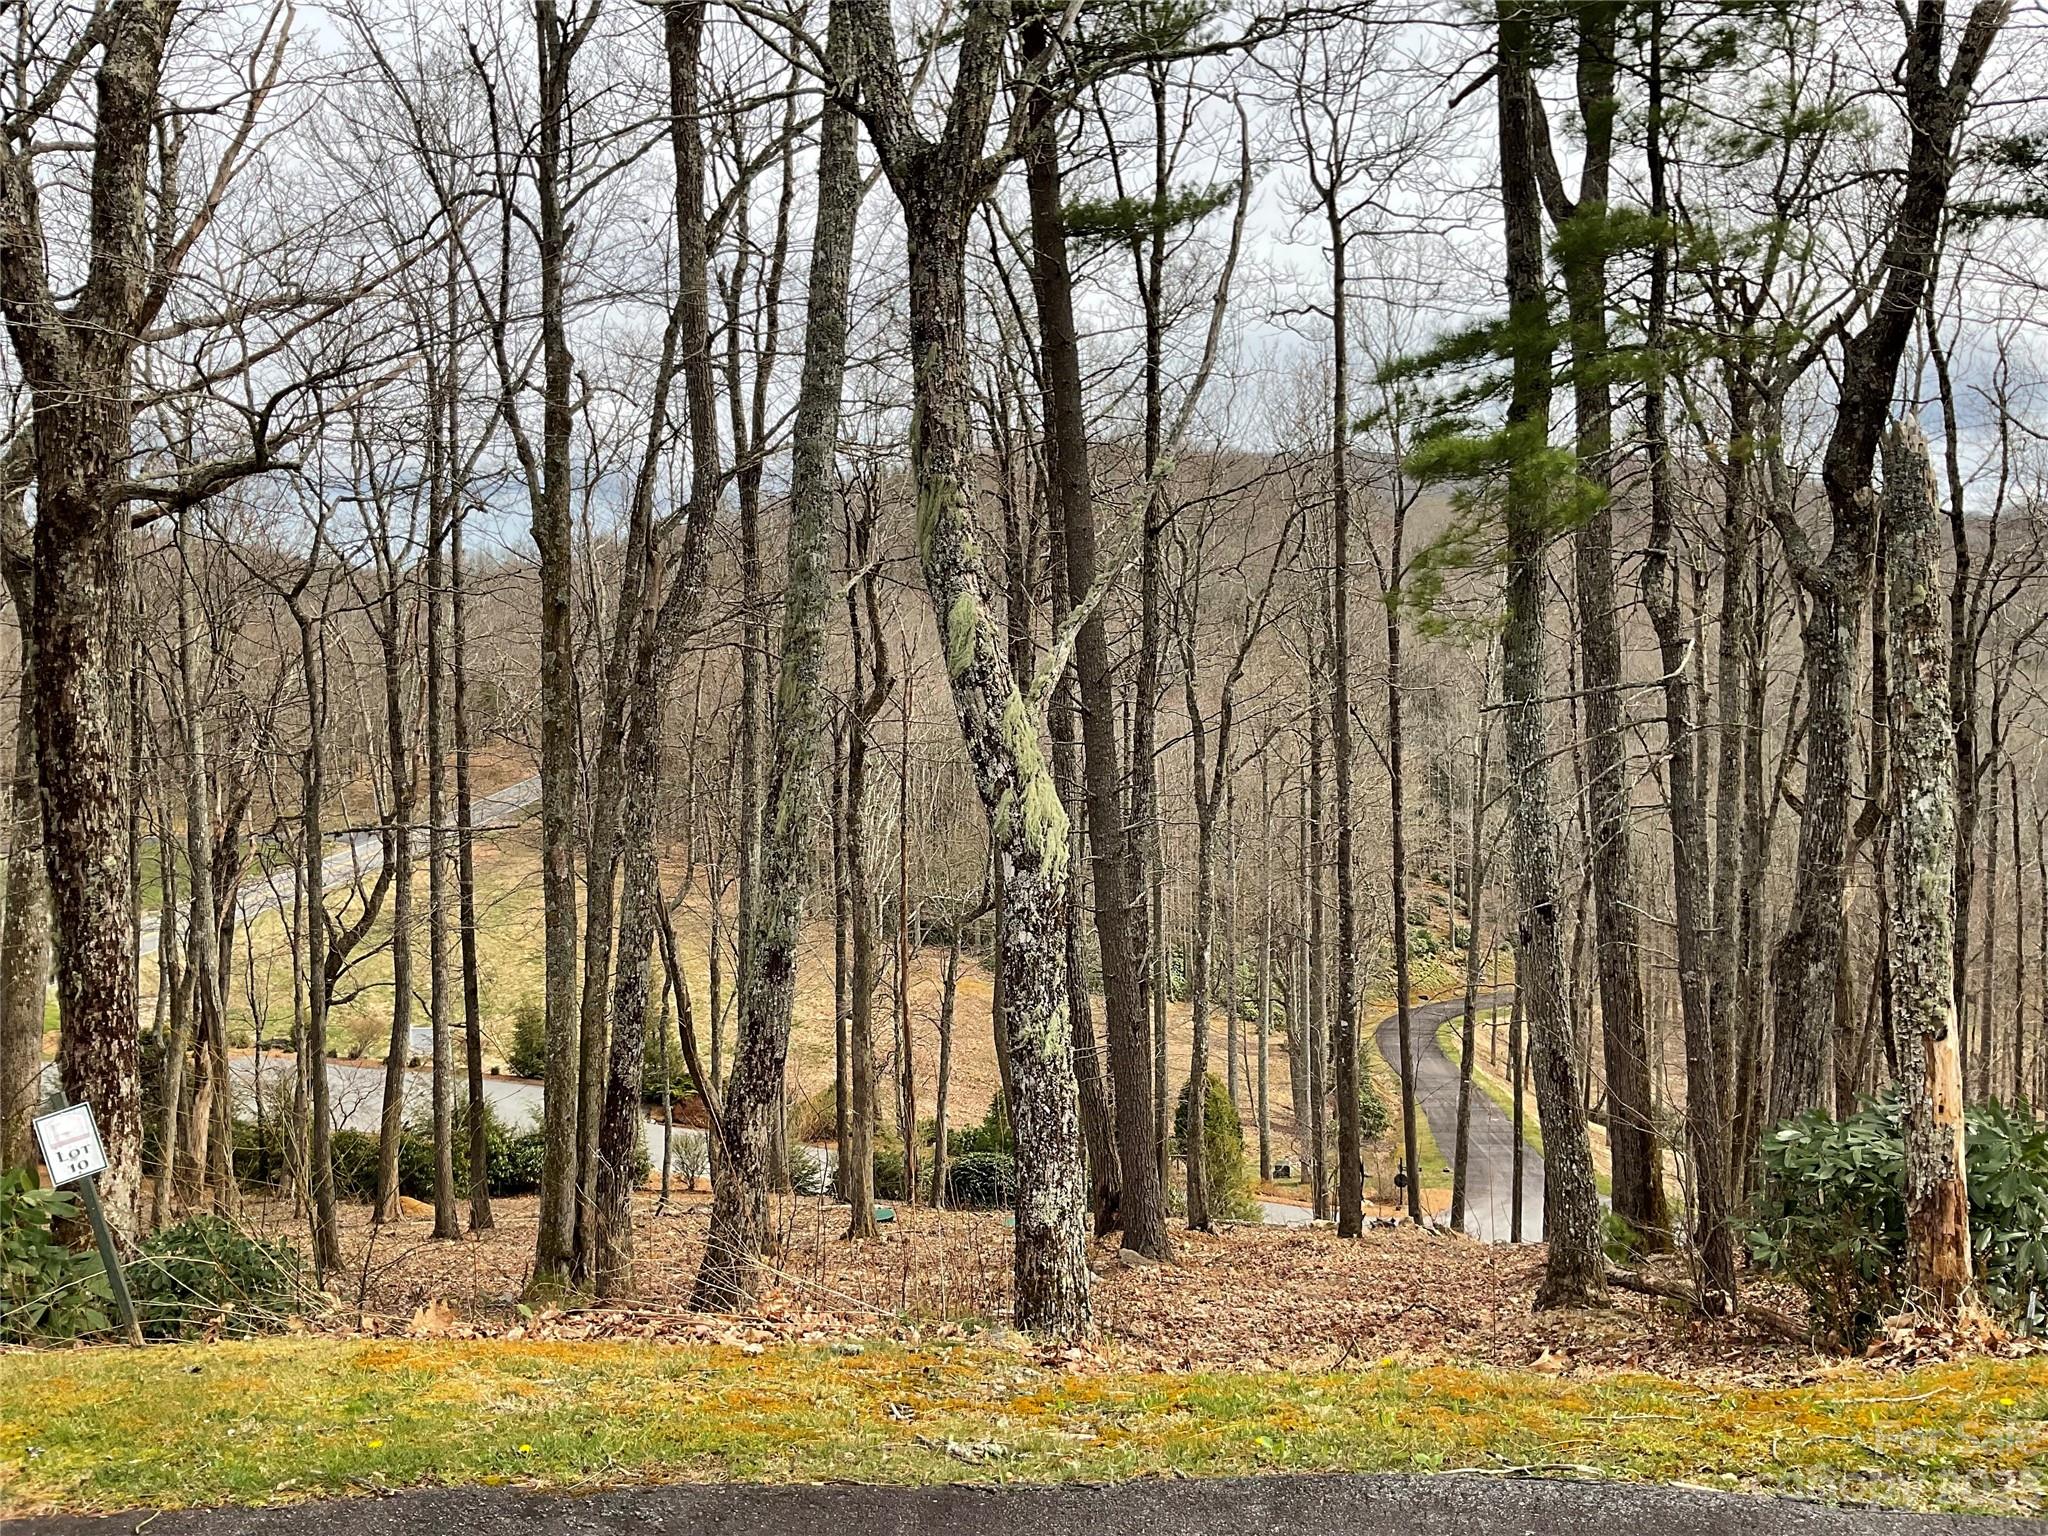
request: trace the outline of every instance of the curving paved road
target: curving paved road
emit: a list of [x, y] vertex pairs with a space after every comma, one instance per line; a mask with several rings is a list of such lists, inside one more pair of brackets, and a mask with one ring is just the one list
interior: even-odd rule
[[29, 1517], [9, 1524], [19, 1536], [279, 1536], [436, 1536], [456, 1530], [475, 1536], [786, 1536], [792, 1532], [832, 1531], [841, 1536], [1427, 1536], [1547, 1536], [1556, 1532], [1599, 1530], [1638, 1536], [2022, 1536], [2041, 1527], [2024, 1519], [1918, 1514], [1657, 1485], [1446, 1474], [1273, 1476], [1250, 1478], [1141, 1479], [1114, 1484], [888, 1487], [847, 1484], [776, 1486], [672, 1484], [580, 1494], [538, 1493], [512, 1488], [425, 1488], [388, 1495], [254, 1509], [193, 1510], [91, 1517]]
[[[337, 836], [335, 851], [327, 855], [323, 867], [323, 883], [329, 890], [353, 884], [374, 875], [382, 864], [381, 840], [374, 832], [358, 831]], [[298, 867], [275, 867], [245, 879], [237, 891], [237, 913], [245, 923], [264, 913], [285, 908], [294, 898]], [[540, 798], [540, 781], [537, 774], [472, 801], [472, 824], [478, 832], [515, 825], [521, 814]], [[154, 955], [159, 939], [160, 916], [148, 913], [141, 923], [140, 955]], [[417, 850], [427, 847], [429, 828], [414, 829], [412, 841]]]
[[[1471, 1094], [1466, 1232], [1484, 1242], [1506, 1242], [1511, 1237], [1514, 1139], [1511, 1119], [1476, 1085]], [[1461, 999], [1411, 1005], [1411, 1043], [1415, 1059], [1417, 1102], [1447, 1167], [1456, 1145], [1459, 1068], [1440, 1047], [1435, 1035], [1445, 1021], [1463, 1016]], [[1533, 1147], [1525, 1147], [1523, 1172], [1524, 1240], [1537, 1241], [1543, 1236], [1543, 1161]], [[1399, 1015], [1391, 1013], [1378, 1025], [1375, 1040], [1397, 1083], [1399, 1079]], [[1505, 990], [1479, 997], [1481, 1010], [1507, 1005], [1513, 994]]]

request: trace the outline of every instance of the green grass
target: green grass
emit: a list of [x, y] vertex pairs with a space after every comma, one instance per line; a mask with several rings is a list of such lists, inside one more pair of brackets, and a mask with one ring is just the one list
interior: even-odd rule
[[12, 1354], [0, 1358], [0, 1479], [16, 1510], [260, 1503], [454, 1482], [555, 1487], [668, 1479], [938, 1481], [1103, 1479], [1317, 1470], [1529, 1469], [1640, 1480], [1704, 1482], [1821, 1497], [2015, 1513], [2041, 1510], [2048, 1457], [2048, 1358], [1946, 1365], [1897, 1376], [1851, 1371], [1802, 1388], [1713, 1388], [1646, 1376], [1568, 1380], [1532, 1373], [1393, 1364], [1341, 1374], [1064, 1373], [994, 1344], [872, 1345], [858, 1355], [793, 1345], [750, 1356], [737, 1348], [620, 1343], [304, 1340]]

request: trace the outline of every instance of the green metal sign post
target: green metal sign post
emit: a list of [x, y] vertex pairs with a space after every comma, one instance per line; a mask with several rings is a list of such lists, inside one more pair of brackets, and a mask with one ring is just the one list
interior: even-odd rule
[[90, 1106], [65, 1104], [54, 1112], [34, 1119], [33, 1126], [42, 1157], [54, 1187], [76, 1189], [91, 1224], [108, 1282], [129, 1345], [140, 1348], [144, 1342], [122, 1264], [96, 1188], [97, 1175], [109, 1166]]

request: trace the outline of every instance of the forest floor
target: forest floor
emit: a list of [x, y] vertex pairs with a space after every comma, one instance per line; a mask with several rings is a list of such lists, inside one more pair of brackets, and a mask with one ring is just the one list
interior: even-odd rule
[[[1102, 1349], [1126, 1363], [1164, 1370], [1329, 1370], [1381, 1358], [1573, 1372], [1646, 1369], [1685, 1379], [1773, 1382], [1805, 1380], [1819, 1357], [1751, 1323], [1698, 1324], [1665, 1302], [1617, 1291], [1611, 1305], [1594, 1313], [1536, 1313], [1532, 1306], [1544, 1259], [1541, 1245], [1487, 1245], [1393, 1221], [1391, 1208], [1355, 1243], [1322, 1228], [1227, 1224], [1206, 1235], [1175, 1228], [1176, 1263], [1128, 1265], [1110, 1240], [1091, 1249]], [[689, 1293], [708, 1229], [709, 1194], [691, 1190], [660, 1208], [651, 1193], [636, 1197], [636, 1292], [625, 1305], [535, 1314], [521, 1303], [534, 1247], [537, 1201], [527, 1198], [494, 1201], [495, 1229], [454, 1243], [431, 1240], [429, 1221], [413, 1217], [373, 1230], [362, 1207], [344, 1207], [345, 1272], [330, 1287], [339, 1300], [318, 1330], [577, 1340], [618, 1337], [721, 1343], [816, 1343], [904, 1329], [974, 1331], [1010, 1313], [1012, 1228], [1006, 1213], [942, 1212], [897, 1204], [877, 1243], [845, 1242], [846, 1208], [822, 1198], [785, 1200], [779, 1209], [779, 1259], [761, 1317], [742, 1323], [688, 1312]], [[294, 1236], [298, 1222], [282, 1203], [244, 1208], [243, 1221], [255, 1230]], [[1750, 1297], [1796, 1318], [1803, 1308], [1796, 1293], [1758, 1283]]]

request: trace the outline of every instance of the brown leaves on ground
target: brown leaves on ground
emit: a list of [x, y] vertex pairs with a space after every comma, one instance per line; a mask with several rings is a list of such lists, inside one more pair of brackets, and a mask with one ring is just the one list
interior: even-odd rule
[[1961, 1358], [1992, 1356], [2014, 1358], [2043, 1351], [2042, 1340], [2014, 1335], [2002, 1323], [1976, 1302], [1967, 1302], [1953, 1317], [1930, 1311], [1910, 1310], [1884, 1320], [1876, 1337], [1865, 1350], [1865, 1358], [1902, 1369]]
[[[1233, 1226], [1208, 1234], [1175, 1230], [1176, 1262], [1146, 1267], [1120, 1263], [1113, 1238], [1094, 1247], [1099, 1356], [1123, 1365], [1168, 1370], [1327, 1370], [1362, 1367], [1390, 1357], [1408, 1363], [1452, 1362], [1569, 1373], [1634, 1369], [1702, 1380], [1775, 1382], [1811, 1376], [1822, 1359], [1741, 1321], [1700, 1322], [1669, 1301], [1617, 1292], [1607, 1308], [1539, 1315], [1532, 1307], [1544, 1255], [1541, 1246], [1486, 1245], [1405, 1225], [1375, 1224], [1361, 1240], [1341, 1240], [1327, 1229]], [[691, 1313], [687, 1302], [709, 1222], [708, 1196], [691, 1192], [661, 1207], [644, 1194], [636, 1206], [636, 1289], [617, 1303], [534, 1311], [521, 1305], [534, 1247], [535, 1201], [498, 1200], [495, 1230], [451, 1243], [429, 1239], [424, 1222], [371, 1226], [362, 1210], [345, 1214], [346, 1271], [331, 1287], [340, 1305], [319, 1327], [443, 1337], [633, 1338], [760, 1347], [782, 1342], [858, 1344], [863, 1337], [945, 1337], [1005, 1324], [1009, 1315], [1012, 1227], [1003, 1213], [944, 1213], [901, 1206], [876, 1243], [846, 1242], [847, 1210], [813, 1198], [783, 1201], [769, 1283], [759, 1312], [740, 1319]], [[247, 1213], [277, 1230], [295, 1222], [283, 1206]], [[1757, 1286], [1760, 1298], [1797, 1315], [1798, 1300]]]

